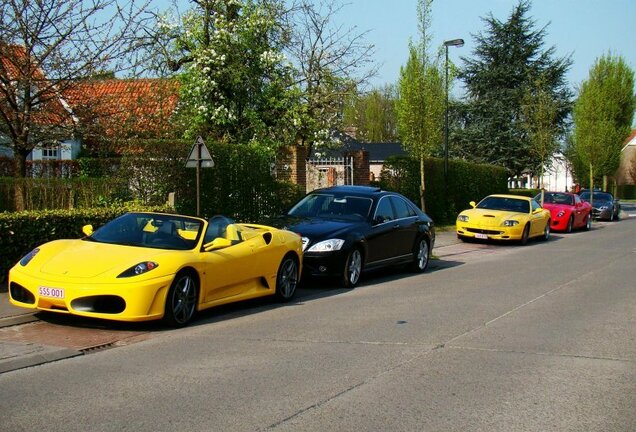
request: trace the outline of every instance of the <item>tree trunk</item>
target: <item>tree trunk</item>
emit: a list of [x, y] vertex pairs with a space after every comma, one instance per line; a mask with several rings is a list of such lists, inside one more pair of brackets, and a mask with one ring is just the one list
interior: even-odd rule
[[14, 158], [14, 175], [15, 179], [14, 198], [14, 211], [21, 211], [25, 210], [25, 198], [24, 181], [23, 181], [26, 176], [26, 156], [20, 153], [21, 152], [16, 152]]
[[426, 212], [425, 201], [425, 182], [424, 161], [424, 156], [420, 154], [420, 197], [421, 207], [422, 211]]

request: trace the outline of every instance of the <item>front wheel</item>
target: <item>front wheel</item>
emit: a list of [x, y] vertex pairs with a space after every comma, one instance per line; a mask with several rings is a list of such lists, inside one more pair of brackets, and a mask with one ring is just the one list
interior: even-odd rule
[[277, 272], [276, 287], [276, 297], [280, 300], [286, 302], [292, 299], [295, 293], [298, 284], [299, 276], [299, 266], [297, 260], [291, 256], [286, 256], [282, 261]]
[[425, 238], [421, 238], [416, 245], [414, 249], [413, 256], [412, 270], [417, 273], [424, 272], [428, 265], [430, 257], [430, 250], [428, 242]]
[[342, 280], [343, 286], [347, 288], [353, 288], [358, 284], [360, 277], [362, 269], [362, 254], [359, 248], [353, 248], [348, 254], [343, 273]]
[[194, 276], [189, 273], [179, 273], [174, 279], [169, 290], [165, 305], [164, 320], [168, 325], [175, 327], [183, 327], [192, 319], [196, 311], [198, 294], [198, 285]]
[[585, 230], [588, 231], [591, 229], [592, 225], [592, 217], [589, 213], [586, 219]]
[[541, 240], [546, 241], [549, 239], [551, 231], [550, 226], [551, 221], [549, 220], [548, 220], [545, 226], [543, 236], [542, 234]]
[[570, 216], [566, 229], [566, 230], [567, 233], [571, 233], [573, 229], [574, 221], [574, 216]]
[[526, 245], [528, 243], [530, 227], [528, 223], [524, 228], [524, 230], [521, 237], [520, 242], [521, 245]]

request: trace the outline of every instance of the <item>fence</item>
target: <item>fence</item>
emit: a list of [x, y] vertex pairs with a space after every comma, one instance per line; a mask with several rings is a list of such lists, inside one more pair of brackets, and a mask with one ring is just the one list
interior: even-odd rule
[[311, 191], [315, 189], [339, 185], [349, 185], [353, 184], [354, 172], [353, 156], [345, 156], [347, 157], [307, 160], [307, 179], [306, 184], [307, 188], [307, 192]]

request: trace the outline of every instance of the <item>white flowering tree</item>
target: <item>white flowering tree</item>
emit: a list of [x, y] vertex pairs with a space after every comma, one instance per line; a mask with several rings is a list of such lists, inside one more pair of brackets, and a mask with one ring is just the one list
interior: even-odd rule
[[155, 33], [154, 48], [161, 47], [169, 68], [178, 73], [181, 84], [181, 99], [178, 116], [185, 124], [188, 138], [199, 134], [224, 142], [245, 144], [257, 143], [273, 151], [277, 146], [293, 143], [300, 120], [299, 91], [293, 82], [293, 68], [282, 53], [287, 35], [279, 20], [283, 5], [276, 0], [193, 0], [190, 8], [178, 19], [166, 14], [158, 16], [159, 35]]

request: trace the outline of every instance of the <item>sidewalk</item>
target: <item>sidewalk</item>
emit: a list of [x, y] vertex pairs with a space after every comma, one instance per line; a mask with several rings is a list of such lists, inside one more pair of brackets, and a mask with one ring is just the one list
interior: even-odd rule
[[[31, 343], [7, 341], [0, 340], [0, 373], [15, 370], [75, 356], [82, 355], [82, 352], [74, 349]], [[0, 339], [3, 333], [11, 333], [11, 327], [32, 322], [38, 321], [32, 311], [14, 306], [9, 302], [6, 284], [0, 287]], [[454, 229], [451, 231], [437, 232], [433, 254], [438, 249], [458, 243]]]
[[[0, 374], [6, 372], [71, 357], [77, 356], [82, 354], [80, 351], [67, 348], [31, 343], [4, 341], [0, 340]], [[32, 311], [11, 305], [9, 301], [5, 285], [0, 291], [0, 336], [2, 332], [9, 332], [11, 327], [18, 325], [37, 321], [37, 319]]]

